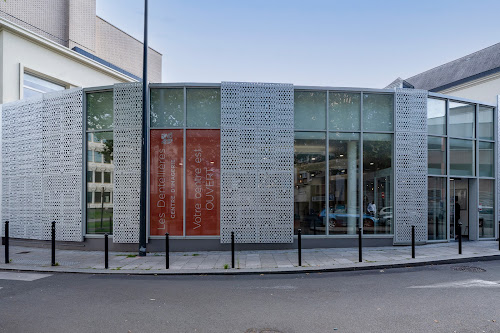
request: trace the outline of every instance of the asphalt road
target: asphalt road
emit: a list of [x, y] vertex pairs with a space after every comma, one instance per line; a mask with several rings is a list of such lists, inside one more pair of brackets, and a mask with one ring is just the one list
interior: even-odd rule
[[70, 274], [40, 275], [0, 272], [0, 332], [236, 332], [454, 332], [500, 332], [500, 261], [355, 272], [318, 273], [287, 275], [211, 276], [134, 276]]

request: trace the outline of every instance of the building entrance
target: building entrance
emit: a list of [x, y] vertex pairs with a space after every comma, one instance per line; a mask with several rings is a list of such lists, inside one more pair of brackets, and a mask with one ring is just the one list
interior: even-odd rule
[[463, 237], [469, 237], [469, 179], [451, 178], [450, 183], [450, 239], [455, 239], [458, 234], [459, 221], [462, 223], [461, 232]]

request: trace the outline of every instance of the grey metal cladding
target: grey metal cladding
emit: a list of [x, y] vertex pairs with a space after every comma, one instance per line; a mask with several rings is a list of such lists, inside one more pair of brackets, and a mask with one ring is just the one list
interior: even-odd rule
[[221, 216], [220, 227], [222, 243], [229, 243], [231, 232], [235, 231], [235, 241], [239, 243], [293, 243], [293, 154], [294, 134], [293, 130], [294, 114], [293, 84], [252, 83], [222, 82], [221, 87]]
[[114, 167], [113, 216], [113, 243], [136, 243], [139, 238], [140, 198], [141, 166], [142, 97], [142, 83], [137, 83], [114, 84], [114, 129], [113, 133], [114, 143]]
[[50, 226], [52, 221], [56, 221], [56, 239], [66, 241], [82, 241], [82, 192], [82, 170], [81, 165], [83, 148], [82, 143], [82, 89], [71, 89], [6, 104], [3, 108], [3, 130], [2, 141], [3, 149], [2, 156], [3, 162], [2, 181], [3, 185], [2, 206], [2, 218], [11, 222], [11, 237], [48, 240], [51, 236]]
[[396, 120], [395, 137], [395, 188], [396, 194], [395, 199], [394, 244], [405, 244], [411, 242], [411, 225], [415, 226], [416, 241], [423, 242], [427, 241], [427, 218], [428, 204], [427, 200], [428, 174], [427, 169], [428, 165], [427, 146], [427, 100], [428, 92], [424, 90], [408, 89], [395, 89]]

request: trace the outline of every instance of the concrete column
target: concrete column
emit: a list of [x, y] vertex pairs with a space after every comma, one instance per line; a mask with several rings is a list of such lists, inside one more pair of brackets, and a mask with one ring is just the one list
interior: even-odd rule
[[357, 150], [357, 141], [349, 141], [347, 147], [347, 157], [348, 161], [347, 166], [347, 211], [348, 217], [347, 222], [348, 226], [347, 231], [348, 234], [356, 234], [356, 225], [357, 203], [357, 157], [358, 159]]

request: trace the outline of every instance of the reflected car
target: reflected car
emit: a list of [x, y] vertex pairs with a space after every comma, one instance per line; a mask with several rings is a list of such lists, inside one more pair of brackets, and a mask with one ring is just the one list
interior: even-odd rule
[[[334, 213], [332, 208], [330, 209], [329, 218], [329, 229], [333, 229], [336, 227], [347, 227], [347, 221], [349, 217], [353, 217], [357, 219], [359, 218], [359, 214], [338, 213]], [[376, 225], [380, 225], [381, 220], [370, 215], [363, 214], [363, 228], [372, 228]], [[320, 219], [316, 220], [316, 228], [325, 228], [324, 219], [326, 211], [324, 208], [319, 215]], [[311, 224], [311, 228], [313, 228], [313, 224]]]

